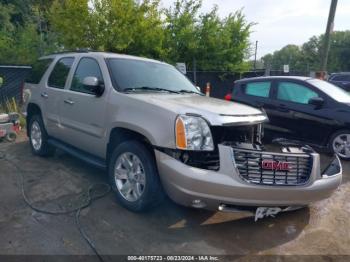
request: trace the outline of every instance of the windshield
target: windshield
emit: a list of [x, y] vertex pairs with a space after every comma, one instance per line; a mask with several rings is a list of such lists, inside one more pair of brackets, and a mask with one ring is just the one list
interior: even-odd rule
[[134, 91], [138, 89], [141, 91], [164, 91], [169, 90], [173, 92], [192, 92], [199, 93], [195, 86], [181, 73], [174, 67], [170, 65], [161, 63], [146, 61], [118, 58], [109, 58], [108, 63], [112, 77], [117, 86], [120, 91]]
[[338, 87], [325, 81], [324, 81], [317, 79], [311, 79], [313, 80], [308, 80], [308, 82], [316, 87], [322, 91], [335, 100], [339, 102], [346, 103], [350, 103], [350, 94]]

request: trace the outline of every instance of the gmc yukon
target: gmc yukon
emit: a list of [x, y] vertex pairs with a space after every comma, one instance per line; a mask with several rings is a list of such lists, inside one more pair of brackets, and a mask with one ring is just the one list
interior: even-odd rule
[[262, 145], [263, 125], [268, 120], [265, 113], [247, 105], [206, 97], [182, 74], [169, 64], [149, 59], [103, 52], [73, 52], [50, 55], [40, 58], [33, 68], [32, 74], [25, 84], [24, 93], [27, 122], [27, 131], [32, 151], [35, 155], [48, 156], [54, 153], [55, 148], [59, 148], [94, 165], [108, 170], [111, 185], [120, 204], [132, 211], [142, 211], [155, 206], [161, 201], [165, 193], [173, 200], [182, 205], [213, 210], [234, 211], [243, 207], [258, 207], [283, 209], [304, 206], [329, 196], [341, 183], [341, 165], [337, 156], [322, 173], [320, 167], [320, 156], [309, 147], [284, 143], [270, 148]]

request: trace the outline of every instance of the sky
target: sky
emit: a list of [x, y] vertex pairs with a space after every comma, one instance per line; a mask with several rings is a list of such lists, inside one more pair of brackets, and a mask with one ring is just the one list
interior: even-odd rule
[[[250, 41], [255, 44], [258, 40], [258, 58], [268, 53], [278, 50], [288, 44], [292, 44], [301, 45], [314, 35], [319, 35], [325, 32], [331, 0], [203, 0], [202, 12], [208, 12], [216, 4], [219, 8], [219, 16], [224, 17], [230, 13], [243, 8], [243, 13], [246, 15], [247, 21], [258, 23], [253, 28]], [[337, 10], [335, 19], [334, 30], [350, 30], [350, 0], [338, 0]], [[163, 7], [169, 7], [175, 1], [171, 0], [161, 0]]]

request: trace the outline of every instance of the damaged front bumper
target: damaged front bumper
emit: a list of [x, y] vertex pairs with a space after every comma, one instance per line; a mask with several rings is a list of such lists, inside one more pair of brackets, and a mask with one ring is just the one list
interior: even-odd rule
[[[220, 161], [220, 167], [218, 171], [207, 170], [187, 165], [163, 152], [155, 150], [158, 168], [163, 185], [171, 199], [182, 205], [208, 209], [225, 211], [243, 206], [258, 207], [277, 207], [304, 206], [316, 201], [329, 197], [340, 184], [342, 179], [342, 166], [337, 156], [321, 175], [320, 169], [320, 155], [314, 152], [302, 152], [298, 149], [283, 148], [280, 153], [262, 151], [260, 150], [235, 147], [228, 145], [220, 144], [218, 148]], [[290, 163], [288, 169], [282, 167], [269, 170], [269, 164], [266, 169], [261, 170], [264, 159], [278, 162], [283, 160]]]

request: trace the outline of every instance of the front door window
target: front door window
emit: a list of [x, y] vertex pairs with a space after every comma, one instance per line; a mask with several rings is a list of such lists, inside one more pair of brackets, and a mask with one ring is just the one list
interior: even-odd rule
[[280, 100], [297, 103], [304, 104], [308, 104], [308, 103], [311, 98], [318, 97], [318, 94], [309, 88], [305, 86], [296, 83], [290, 82], [280, 82], [279, 84], [278, 82], [277, 95], [277, 99]]

